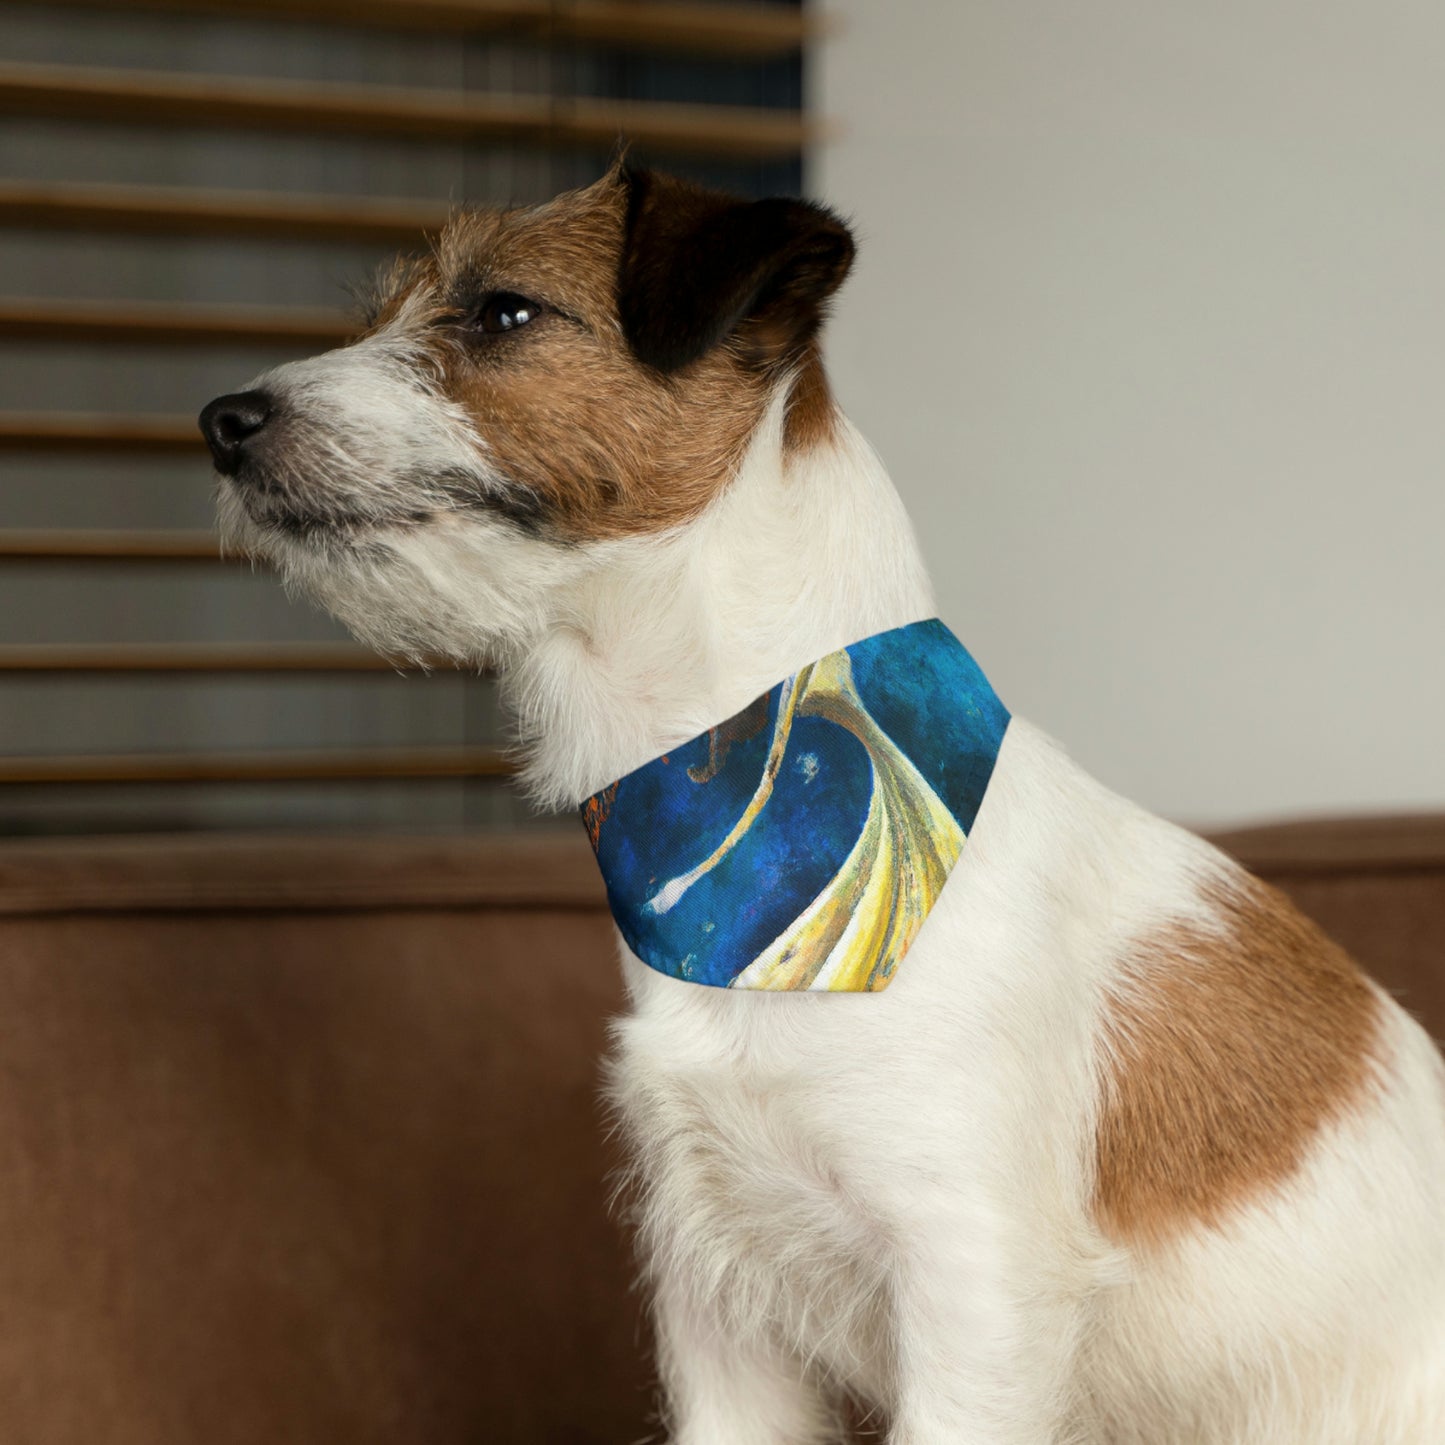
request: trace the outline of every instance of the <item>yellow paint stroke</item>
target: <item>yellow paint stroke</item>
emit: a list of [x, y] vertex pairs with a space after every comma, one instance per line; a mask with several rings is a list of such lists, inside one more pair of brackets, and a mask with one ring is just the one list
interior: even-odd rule
[[915, 767], [867, 711], [855, 688], [847, 652], [838, 652], [818, 662], [797, 711], [822, 717], [852, 732], [867, 750], [873, 767], [873, 788], [865, 823], [847, 859], [812, 904], [767, 949], [733, 980], [732, 987], [774, 990], [878, 991], [885, 987], [936, 900], [966, 838], [958, 822]]
[[847, 652], [839, 651], [800, 671], [785, 687], [762, 780], [738, 823], [705, 861], [664, 885], [645, 908], [660, 915], [675, 905], [691, 885], [720, 862], [752, 826], [771, 795], [796, 715], [817, 715], [851, 732], [867, 750], [873, 769], [872, 794], [863, 827], [845, 862], [815, 900], [768, 948], [733, 980], [732, 987], [768, 990], [878, 991], [885, 987], [933, 905], [961, 851], [965, 835], [957, 820], [906, 756], [870, 715], [856, 689]]

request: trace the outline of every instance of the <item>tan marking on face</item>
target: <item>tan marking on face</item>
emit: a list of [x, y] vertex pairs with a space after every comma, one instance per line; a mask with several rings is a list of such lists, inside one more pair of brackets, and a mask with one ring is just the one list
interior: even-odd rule
[[1117, 990], [1104, 1023], [1108, 1052], [1096, 1141], [1095, 1215], [1109, 1234], [1132, 1243], [1158, 1244], [1192, 1225], [1218, 1226], [1237, 1208], [1283, 1184], [1296, 1172], [1321, 1129], [1363, 1103], [1372, 1080], [1380, 1022], [1380, 1001], [1351, 959], [1273, 888], [1241, 874], [1239, 883], [1211, 898], [1220, 924], [1218, 931], [1181, 921], [1135, 947], [1133, 981]]
[[527, 211], [472, 211], [456, 217], [440, 239], [434, 267], [415, 282], [432, 294], [424, 317], [434, 328], [453, 297], [503, 291], [519, 293], [547, 307], [537, 320], [499, 337], [477, 338], [437, 328], [437, 360], [444, 392], [466, 410], [485, 446], [485, 460], [508, 482], [533, 494], [550, 528], [570, 540], [600, 539], [655, 531], [687, 522], [728, 484], [767, 404], [768, 384], [725, 343], [680, 373], [662, 377], [634, 358], [618, 322], [616, 291], [625, 213], [623, 188], [612, 178]]
[[785, 448], [792, 452], [805, 452], [832, 441], [836, 433], [838, 413], [817, 344], [809, 344], [797, 372], [787, 405], [784, 436]]

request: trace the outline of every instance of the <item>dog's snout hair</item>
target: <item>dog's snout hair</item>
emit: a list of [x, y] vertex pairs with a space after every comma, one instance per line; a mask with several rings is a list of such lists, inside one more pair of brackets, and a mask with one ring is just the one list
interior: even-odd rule
[[[221, 440], [222, 511], [264, 550], [279, 538], [302, 539], [327, 532], [334, 543], [378, 528], [412, 526], [462, 505], [484, 502], [490, 490], [501, 488], [486, 465], [484, 449], [463, 409], [447, 399], [428, 372], [425, 355], [403, 335], [378, 333], [321, 357], [285, 365], [257, 379], [246, 396], [266, 396], [269, 409], [265, 424], [238, 444]], [[224, 425], [225, 409], [216, 417], [211, 410], [230, 400], [224, 397], [206, 409], [213, 428]]]

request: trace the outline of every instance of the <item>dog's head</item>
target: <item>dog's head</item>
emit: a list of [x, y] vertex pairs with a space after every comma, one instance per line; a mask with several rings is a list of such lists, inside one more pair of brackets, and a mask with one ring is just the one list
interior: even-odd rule
[[617, 167], [597, 184], [534, 208], [459, 212], [429, 255], [397, 265], [380, 286], [366, 332], [340, 350], [278, 368], [205, 407], [200, 423], [217, 465], [222, 529], [230, 545], [270, 560], [368, 639], [389, 650], [477, 657], [506, 652], [537, 613], [535, 593], [586, 567], [588, 555], [617, 542], [681, 527], [724, 489], [780, 385], [791, 387], [789, 433], [798, 446], [817, 438], [832, 414], [814, 343], [827, 301], [850, 267], [854, 247], [846, 227], [827, 210], [795, 200], [742, 201], [659, 174]]

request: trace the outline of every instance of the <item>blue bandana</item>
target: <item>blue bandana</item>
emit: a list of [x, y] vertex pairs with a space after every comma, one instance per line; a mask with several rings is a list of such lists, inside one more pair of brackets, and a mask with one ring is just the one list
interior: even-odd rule
[[876, 991], [886, 987], [933, 905], [962, 849], [991, 777], [1009, 716], [968, 652], [935, 618], [877, 634], [804, 667], [727, 721], [622, 778], [586, 801], [582, 810], [619, 929], [631, 949], [654, 969], [682, 980], [713, 986], [771, 990]]

